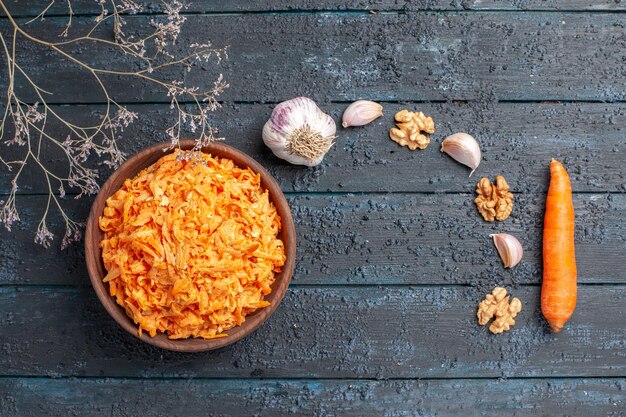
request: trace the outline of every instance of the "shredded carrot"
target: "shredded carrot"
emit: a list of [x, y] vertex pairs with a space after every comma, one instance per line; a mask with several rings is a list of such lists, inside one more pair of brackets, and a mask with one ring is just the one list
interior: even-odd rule
[[153, 336], [162, 331], [171, 339], [194, 337], [208, 338], [225, 337], [225, 331], [244, 322], [245, 316], [271, 304], [263, 299], [269, 293], [276, 274], [285, 263], [284, 244], [277, 236], [281, 226], [281, 220], [266, 190], [262, 190], [259, 173], [237, 167], [232, 160], [201, 154], [201, 161], [176, 153], [165, 156], [132, 179], [127, 179], [121, 188], [107, 200], [99, 225], [105, 236], [101, 243], [103, 261], [108, 272], [105, 278], [111, 294], [138, 326], [139, 335], [144, 331]]

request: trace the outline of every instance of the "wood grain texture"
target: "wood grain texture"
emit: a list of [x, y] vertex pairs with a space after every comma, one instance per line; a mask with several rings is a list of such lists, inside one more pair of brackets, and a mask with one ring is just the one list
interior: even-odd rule
[[516, 328], [496, 337], [476, 323], [476, 305], [492, 287], [381, 287], [291, 288], [272, 317], [253, 334], [233, 345], [219, 350], [192, 354], [165, 351], [137, 340], [123, 330], [106, 314], [91, 289], [0, 288], [0, 345], [4, 354], [0, 356], [0, 368], [4, 375], [57, 376], [172, 377], [372, 378], [540, 377], [587, 376], [622, 376], [626, 374], [626, 330], [621, 319], [626, 313], [626, 306], [620, 302], [626, 295], [626, 286], [581, 286], [577, 310], [565, 329], [556, 335], [550, 334], [541, 318], [538, 287], [509, 288], [512, 294], [522, 300], [524, 307], [516, 319]]
[[[5, 378], [0, 381], [0, 413], [7, 416], [64, 415], [77, 415], [84, 417], [108, 415], [117, 416], [140, 414], [146, 417], [182, 415], [225, 416], [260, 416], [275, 417], [299, 415], [358, 417], [473, 415], [523, 416], [528, 414], [551, 417], [581, 415], [588, 417], [618, 415], [626, 406], [626, 379], [487, 380], [371, 381], [345, 380], [262, 381], [256, 380], [184, 380], [74, 379], [66, 380]], [[112, 404], [110, 399], [120, 399]]]
[[[366, 127], [344, 129], [339, 126], [336, 143], [320, 166], [311, 169], [291, 165], [275, 157], [262, 141], [261, 131], [272, 110], [273, 105], [251, 104], [227, 104], [216, 112], [214, 124], [226, 139], [225, 143], [240, 149], [258, 161], [272, 173], [284, 191], [385, 192], [473, 192], [476, 182], [483, 176], [504, 175], [515, 191], [535, 194], [547, 192], [549, 160], [553, 157], [563, 160], [571, 176], [574, 191], [604, 192], [609, 191], [626, 192], [626, 167], [623, 163], [623, 156], [626, 152], [626, 103], [500, 103], [490, 100], [461, 103], [383, 103], [385, 115]], [[139, 119], [122, 133], [121, 147], [130, 155], [166, 139], [164, 132], [175, 120], [167, 105], [136, 105], [129, 108], [139, 114]], [[420, 110], [434, 118], [437, 130], [428, 149], [421, 151], [409, 151], [389, 139], [388, 134], [395, 112], [404, 108]], [[460, 130], [474, 135], [481, 145], [483, 160], [475, 174], [468, 179], [469, 170], [439, 151], [441, 141], [447, 136]], [[55, 110], [79, 124], [94, 125], [100, 118], [103, 106], [55, 106]], [[20, 178], [20, 193], [46, 193], [47, 186], [35, 164], [29, 164]], [[66, 175], [67, 165], [64, 155], [46, 141], [43, 148], [46, 166], [59, 175]], [[338, 121], [348, 104], [321, 104], [322, 108]], [[7, 193], [12, 174], [2, 167], [0, 171], [0, 193]], [[20, 158], [25, 148], [8, 147], [1, 150], [4, 159]], [[63, 139], [67, 132], [50, 122], [49, 131]], [[109, 176], [102, 166], [92, 164], [102, 172], [101, 183]]]
[[[456, 284], [541, 283], [541, 236], [543, 205], [543, 195], [517, 195], [512, 218], [502, 223], [485, 223], [477, 213], [470, 194], [417, 195], [413, 194], [367, 195], [289, 195], [288, 200], [295, 219], [298, 246], [294, 283], [303, 285], [318, 284], [333, 285], [392, 284]], [[46, 250], [33, 242], [33, 234], [47, 200], [44, 196], [21, 196], [19, 201], [23, 208], [22, 221], [12, 234], [0, 229], [0, 285], [88, 285], [83, 251], [77, 247], [61, 252], [56, 245]], [[574, 199], [577, 219], [576, 244], [580, 283], [626, 283], [622, 265], [626, 252], [626, 230], [624, 226], [626, 215], [626, 195], [576, 194]], [[504, 269], [488, 234], [499, 232], [512, 233], [520, 239], [525, 251], [521, 264], [512, 269]], [[79, 219], [86, 218], [90, 200], [67, 201], [70, 211]], [[55, 215], [49, 226], [58, 236], [63, 232], [62, 227]], [[38, 260], [34, 263], [28, 262], [33, 256]]]
[[[251, 155], [271, 172], [287, 195], [297, 222], [299, 252], [294, 282], [276, 313], [253, 335], [218, 351], [190, 354], [166, 351], [142, 343], [123, 331], [101, 307], [86, 277], [83, 248], [44, 250], [31, 241], [45, 202], [46, 186], [37, 172], [25, 171], [18, 201], [23, 218], [11, 235], [0, 229], [0, 415], [141, 415], [152, 416], [195, 415], [447, 416], [451, 415], [520, 416], [623, 416], [626, 367], [626, 287], [622, 264], [626, 250], [626, 133], [626, 36], [624, 24], [625, 1], [608, 0], [267, 0], [193, 0], [181, 45], [210, 38], [218, 45], [230, 45], [230, 60], [217, 67], [208, 64], [188, 76], [174, 71], [165, 76], [206, 85], [222, 72], [231, 85], [214, 120], [229, 144]], [[552, 156], [564, 160], [572, 178], [577, 218], [577, 252], [580, 276], [579, 303], [572, 320], [558, 336], [548, 333], [539, 305], [541, 215], [548, 177], [547, 164]], [[385, 116], [366, 128], [339, 130], [338, 142], [318, 169], [295, 168], [273, 157], [260, 141], [261, 129], [275, 102], [307, 94], [338, 120], [347, 103], [358, 98], [384, 100]], [[86, 123], [98, 117], [103, 97], [85, 75], [46, 51], [18, 42], [19, 58], [39, 83], [57, 93], [48, 100], [72, 106], [54, 108]], [[125, 133], [124, 149], [131, 154], [164, 139], [163, 132], [172, 120], [164, 93], [136, 82], [108, 78], [114, 98], [141, 112], [141, 119]], [[500, 225], [481, 222], [471, 202], [474, 184], [482, 176], [504, 175], [517, 193], [513, 217]], [[513, 331], [495, 337], [475, 322], [476, 304], [496, 285], [504, 285], [525, 304]], [[438, 128], [428, 151], [411, 153], [387, 139], [394, 112], [405, 107], [433, 115]], [[478, 138], [485, 158], [474, 178], [467, 178], [468, 171], [437, 150], [443, 137], [464, 130]], [[521, 265], [511, 271], [502, 269], [488, 233], [513, 232], [527, 251]], [[68, 50], [92, 64], [128, 68], [127, 59], [88, 44]], [[64, 1], [56, 1], [49, 13], [61, 15], [28, 26], [36, 34], [56, 41], [67, 20]], [[86, 30], [98, 10], [94, 0], [74, 0], [74, 34]], [[7, 0], [12, 10], [24, 17], [36, 15], [48, 2]], [[67, 202], [66, 208], [79, 219], [86, 218], [91, 198]], [[47, 165], [63, 175], [63, 156], [45, 149]], [[130, 17], [130, 31], [143, 26], [152, 16]], [[10, 177], [0, 169], [0, 195], [6, 194]], [[162, 11], [157, 0], [146, 0], [148, 16]], [[56, 233], [62, 232], [57, 215], [48, 223]], [[8, 34], [7, 19], [0, 16], [0, 32]], [[20, 156], [7, 147], [2, 156]]]
[[[626, 10], [626, 6], [622, 1], [616, 0], [457, 0], [357, 0], [348, 2], [339, 0], [300, 0], [296, 2], [289, 0], [252, 1], [248, 0], [195, 0], [190, 2], [186, 12], [197, 13], [226, 12], [300, 11], [356, 11], [360, 10], [383, 11], [453, 10], [560, 10], [583, 11], [621, 11]], [[44, 2], [26, 2], [18, 0], [11, 0], [6, 2], [14, 14], [21, 16], [36, 16], [48, 4]], [[90, 0], [72, 1], [74, 13], [83, 14], [99, 14], [100, 10], [96, 3]], [[145, 5], [143, 13], [149, 14], [163, 12], [162, 3], [152, 0], [140, 2]], [[66, 4], [62, 2], [56, 2], [49, 10], [48, 15], [64, 15], [68, 13]]]
[[[209, 85], [222, 72], [232, 86], [223, 96], [224, 100], [274, 102], [304, 94], [320, 101], [366, 98], [381, 100], [462, 100], [493, 96], [501, 100], [596, 100], [609, 101], [626, 99], [624, 58], [626, 53], [622, 14], [538, 13], [409, 13], [405, 14], [296, 14], [194, 15], [189, 17], [177, 45], [187, 45], [209, 38], [219, 46], [230, 45], [229, 60], [220, 65], [201, 64], [201, 69], [187, 73], [184, 69], [164, 71], [165, 79], [183, 79], [194, 85]], [[59, 62], [55, 55], [22, 40], [18, 41], [19, 61], [41, 87], [54, 93], [54, 101], [62, 103], [86, 103], [103, 102], [104, 98], [96, 82], [88, 78], [84, 70], [69, 62]], [[119, 102], [167, 102], [166, 92], [153, 85], [114, 76], [102, 78], [108, 84], [110, 94]], [[126, 55], [112, 52], [104, 45], [80, 44], [66, 47], [67, 52], [95, 66], [125, 70], [136, 69]], [[34, 35], [55, 40], [65, 25], [65, 18], [50, 18], [29, 27]], [[147, 27], [150, 16], [128, 17], [128, 32]], [[72, 24], [76, 34], [84, 33], [93, 25], [90, 18], [75, 18]], [[37, 97], [25, 94], [21, 99], [35, 102]], [[7, 21], [1, 21], [0, 29], [8, 33]], [[24, 79], [16, 80], [19, 89], [24, 85]]]

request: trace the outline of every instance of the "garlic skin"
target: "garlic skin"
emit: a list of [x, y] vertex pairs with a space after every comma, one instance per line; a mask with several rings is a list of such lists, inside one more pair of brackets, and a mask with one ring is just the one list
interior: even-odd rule
[[383, 115], [382, 111], [383, 107], [378, 103], [366, 100], [358, 100], [349, 105], [347, 109], [344, 111], [342, 119], [342, 127], [347, 128], [353, 126], [362, 126], [370, 123]]
[[262, 134], [263, 141], [272, 151], [278, 157], [296, 165], [314, 166], [321, 163], [324, 156], [332, 146], [336, 131], [335, 121], [328, 115], [322, 112], [313, 100], [306, 97], [297, 97], [278, 104], [273, 110], [269, 120], [265, 123]]
[[492, 234], [489, 236], [493, 238], [494, 244], [501, 258], [505, 268], [511, 268], [517, 265], [521, 260], [523, 256], [523, 249], [519, 240], [510, 234], [502, 233], [498, 234]]
[[473, 169], [469, 175], [470, 177], [481, 163], [481, 151], [478, 142], [469, 134], [460, 132], [447, 137], [442, 143], [441, 151], [447, 154], [457, 161]]

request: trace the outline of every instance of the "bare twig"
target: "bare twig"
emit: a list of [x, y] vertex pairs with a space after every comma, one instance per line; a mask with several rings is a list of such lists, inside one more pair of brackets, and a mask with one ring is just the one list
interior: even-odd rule
[[[123, 161], [125, 156], [118, 146], [121, 132], [138, 118], [137, 114], [117, 102], [110, 93], [102, 76], [109, 75], [141, 79], [158, 87], [170, 98], [170, 107], [175, 113], [175, 123], [165, 130], [172, 147], [178, 146], [181, 135], [188, 131], [196, 135], [196, 150], [219, 138], [209, 119], [209, 113], [219, 107], [218, 97], [228, 85], [221, 76], [208, 88], [186, 85], [181, 81], [166, 79], [159, 75], [165, 68], [177, 66], [190, 71], [197, 62], [218, 62], [227, 57], [226, 48], [215, 48], [208, 42], [189, 45], [189, 52], [177, 57], [170, 48], [176, 42], [186, 18], [180, 13], [186, 5], [177, 0], [162, 0], [166, 16], [164, 20], [150, 19], [151, 32], [141, 38], [125, 35], [126, 15], [141, 12], [141, 5], [131, 0], [98, 0], [101, 11], [87, 35], [71, 37], [73, 12], [71, 0], [66, 0], [68, 19], [60, 41], [48, 41], [35, 36], [16, 21], [6, 6], [4, 0], [0, 0], [0, 7], [7, 17], [12, 29], [12, 37], [0, 32], [0, 50], [4, 55], [9, 80], [0, 127], [0, 144], [25, 149], [21, 158], [16, 160], [7, 160], [0, 152], [0, 165], [13, 173], [9, 195], [0, 204], [0, 222], [9, 230], [19, 218], [16, 200], [21, 175], [28, 164], [35, 166], [42, 172], [48, 189], [47, 203], [35, 233], [35, 241], [48, 248], [54, 238], [46, 223], [51, 207], [59, 211], [65, 223], [66, 230], [60, 246], [65, 247], [73, 241], [80, 239], [81, 226], [64, 212], [62, 201], [67, 190], [77, 191], [77, 197], [98, 193], [98, 171], [87, 165], [90, 157], [95, 155], [101, 164], [117, 168]], [[98, 85], [106, 104], [102, 117], [94, 124], [81, 125], [48, 105], [47, 99], [52, 93], [42, 88], [19, 62], [16, 52], [16, 38], [46, 48], [85, 71]], [[67, 46], [82, 43], [100, 44], [129, 57], [143, 68], [135, 71], [123, 71], [89, 64], [66, 50]], [[48, 165], [44, 153], [56, 149], [63, 154], [67, 163], [66, 174], [55, 173]], [[108, 20], [113, 22], [113, 41], [97, 35]], [[28, 89], [37, 96], [37, 103], [31, 104], [21, 98]], [[39, 15], [25, 24], [42, 19], [56, 1], [52, 0]], [[62, 134], [51, 131], [49, 125], [60, 125], [67, 131]], [[18, 76], [24, 81], [17, 92], [15, 80]], [[182, 100], [192, 103], [189, 109], [179, 104]]]
[[27, 25], [37, 20], [44, 20], [45, 15], [50, 8], [54, 5], [55, 1], [56, 0], [52, 0], [39, 14], [30, 20], [25, 23]]

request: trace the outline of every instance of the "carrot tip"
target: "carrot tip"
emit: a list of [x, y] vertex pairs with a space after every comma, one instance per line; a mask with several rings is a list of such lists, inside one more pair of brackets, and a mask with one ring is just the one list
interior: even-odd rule
[[554, 333], [557, 333], [561, 331], [563, 327], [563, 325], [557, 324], [550, 324], [549, 326], [550, 330]]

